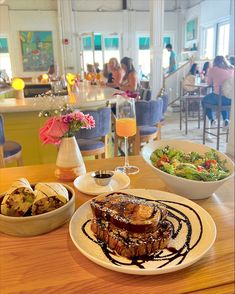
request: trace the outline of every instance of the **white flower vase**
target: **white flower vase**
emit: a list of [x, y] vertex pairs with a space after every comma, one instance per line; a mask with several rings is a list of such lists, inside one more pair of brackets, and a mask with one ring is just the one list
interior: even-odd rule
[[86, 173], [86, 168], [79, 147], [75, 138], [76, 137], [66, 137], [68, 138], [63, 138], [59, 147], [58, 155], [57, 156], [56, 165], [55, 176], [59, 179], [65, 181], [72, 181], [78, 176]]

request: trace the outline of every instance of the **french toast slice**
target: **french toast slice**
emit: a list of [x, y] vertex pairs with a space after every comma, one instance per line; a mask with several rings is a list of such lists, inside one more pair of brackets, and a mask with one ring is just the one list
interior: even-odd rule
[[132, 233], [126, 230], [116, 227], [109, 222], [94, 218], [91, 224], [91, 229], [97, 238], [105, 243], [107, 247], [114, 251], [121, 256], [125, 257], [129, 259], [144, 256], [149, 256], [154, 254], [159, 250], [166, 248], [171, 238], [172, 234], [172, 228], [171, 223], [165, 220], [159, 224], [157, 230], [153, 232], [145, 233]]
[[131, 232], [135, 232], [140, 233], [149, 232], [157, 230], [158, 224], [162, 222], [167, 216], [167, 209], [163, 205], [159, 205], [152, 201], [148, 201], [144, 199], [128, 194], [122, 193], [114, 193], [104, 196], [97, 197], [91, 201], [91, 206], [94, 217], [101, 220], [108, 221], [120, 229], [124, 229]]

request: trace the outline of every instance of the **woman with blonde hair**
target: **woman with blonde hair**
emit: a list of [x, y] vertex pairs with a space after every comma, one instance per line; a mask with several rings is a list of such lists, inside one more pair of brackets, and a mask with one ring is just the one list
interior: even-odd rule
[[110, 59], [108, 64], [109, 72], [112, 74], [107, 83], [108, 86], [118, 88], [120, 84], [121, 83], [125, 73], [123, 69], [121, 67], [117, 59], [118, 58], [112, 58]]

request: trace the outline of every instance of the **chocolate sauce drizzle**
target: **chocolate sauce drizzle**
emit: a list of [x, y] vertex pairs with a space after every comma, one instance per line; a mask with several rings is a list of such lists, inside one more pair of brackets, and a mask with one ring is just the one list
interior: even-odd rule
[[[149, 256], [145, 256], [137, 257], [127, 261], [130, 262], [121, 262], [114, 257], [118, 255], [114, 251], [109, 249], [105, 243], [96, 239], [92, 234], [92, 236], [87, 233], [87, 228], [90, 224], [91, 220], [90, 219], [85, 222], [82, 227], [82, 230], [86, 237], [87, 237], [93, 242], [100, 246], [103, 252], [108, 259], [114, 264], [118, 266], [124, 265], [127, 266], [131, 266], [135, 265], [141, 269], [145, 269], [144, 264], [150, 261], [158, 261], [162, 263], [156, 268], [162, 268], [166, 266], [175, 261], [174, 265], [178, 265], [182, 263], [190, 252], [192, 250], [197, 246], [201, 239], [203, 232], [203, 228], [201, 219], [198, 213], [191, 207], [185, 204], [180, 203], [172, 201], [164, 200], [153, 200], [138, 197], [147, 201], [153, 201], [159, 204], [164, 204], [168, 211], [168, 220], [172, 226], [173, 232], [172, 236], [172, 240], [176, 240], [179, 235], [182, 231], [185, 225], [187, 229], [185, 238], [185, 242], [182, 244], [180, 248], [169, 247], [158, 251], [154, 254]], [[192, 225], [187, 215], [186, 215], [181, 211], [177, 209], [174, 205], [182, 206], [190, 210], [190, 211], [198, 221], [199, 236], [192, 242]]]

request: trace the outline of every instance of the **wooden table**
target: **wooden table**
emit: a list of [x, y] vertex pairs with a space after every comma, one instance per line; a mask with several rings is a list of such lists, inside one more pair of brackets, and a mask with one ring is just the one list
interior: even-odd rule
[[[82, 255], [76, 248], [69, 237], [68, 224], [54, 231], [44, 235], [25, 238], [16, 237], [0, 234], [0, 294], [11, 293], [67, 293], [139, 293], [190, 293], [194, 292], [201, 293], [234, 293], [234, 233], [233, 184], [232, 180], [218, 190], [216, 196], [196, 202], [209, 212], [215, 221], [217, 228], [217, 238], [214, 245], [204, 257], [195, 264], [180, 271], [162, 275], [148, 276], [139, 276], [123, 274], [106, 269], [95, 264]], [[43, 181], [54, 181], [54, 165], [40, 165], [36, 166], [28, 166], [16, 168], [0, 169], [0, 192], [4, 192], [15, 179], [24, 176], [32, 182]], [[144, 188], [164, 190], [168, 190], [162, 181], [158, 179], [151, 167], [147, 166], [140, 156], [130, 157], [130, 162], [140, 167], [140, 173], [131, 177], [131, 183], [130, 188]], [[112, 169], [123, 163], [124, 157], [106, 160], [86, 161], [87, 171], [102, 168]], [[92, 197], [76, 191], [76, 201], [77, 207]]]

